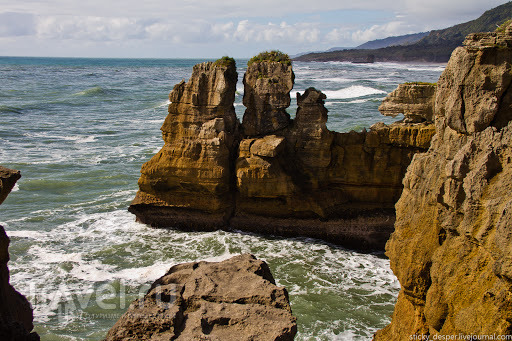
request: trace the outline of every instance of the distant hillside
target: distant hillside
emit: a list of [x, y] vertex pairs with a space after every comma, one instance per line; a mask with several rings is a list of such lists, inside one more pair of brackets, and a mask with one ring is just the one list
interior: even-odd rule
[[411, 61], [420, 62], [447, 62], [452, 52], [457, 46], [461, 46], [466, 35], [475, 32], [486, 32], [493, 31], [502, 23], [512, 17], [512, 2], [509, 2], [487, 11], [477, 19], [441, 30], [435, 30], [430, 32], [424, 37], [413, 44], [373, 49], [363, 49], [360, 47], [351, 50], [327, 52], [307, 54], [294, 59], [298, 61], [335, 61], [364, 62], [368, 60], [373, 60], [377, 62], [407, 62]]
[[399, 36], [388, 37], [383, 39], [379, 39], [370, 41], [356, 47], [355, 49], [376, 49], [383, 48], [391, 46], [405, 45], [409, 45], [417, 42], [430, 33], [428, 32], [421, 32], [423, 33], [418, 33]]

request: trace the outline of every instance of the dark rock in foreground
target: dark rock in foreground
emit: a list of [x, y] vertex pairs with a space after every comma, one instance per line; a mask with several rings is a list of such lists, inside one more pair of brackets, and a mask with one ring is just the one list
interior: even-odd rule
[[266, 340], [292, 340], [297, 332], [296, 319], [292, 314], [286, 289], [282, 287], [277, 287], [267, 264], [251, 255], [245, 254], [220, 262], [195, 262], [175, 265], [162, 277], [155, 282], [143, 299], [134, 301], [127, 311], [107, 334], [106, 341], [125, 340]]
[[[29, 333], [33, 328], [33, 315], [31, 306], [27, 299], [10, 285], [9, 280], [9, 270], [7, 264], [9, 260], [8, 245], [9, 247], [9, 239], [3, 227], [0, 225], [0, 340], [4, 341], [34, 341], [39, 340], [39, 336], [35, 333]], [[13, 170], [0, 166], [0, 203], [2, 203], [21, 176], [19, 171]]]

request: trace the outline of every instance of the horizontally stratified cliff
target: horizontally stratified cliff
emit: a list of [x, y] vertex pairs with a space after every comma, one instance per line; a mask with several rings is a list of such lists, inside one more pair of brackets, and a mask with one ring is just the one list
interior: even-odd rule
[[[162, 127], [164, 146], [150, 161], [143, 165], [139, 182], [139, 190], [129, 209], [142, 222], [161, 227], [208, 230], [227, 228], [289, 236], [304, 236], [318, 238], [353, 247], [364, 248], [382, 248], [393, 229], [394, 217], [394, 205], [402, 192], [402, 179], [414, 153], [426, 151], [435, 130], [427, 109], [419, 121], [416, 116], [421, 115], [417, 109], [414, 123], [376, 124], [369, 131], [344, 133], [331, 132], [326, 128], [327, 110], [324, 105], [325, 95], [312, 87], [301, 94], [297, 94], [298, 109], [294, 121], [285, 110], [290, 104], [290, 93], [294, 83], [294, 74], [289, 60], [276, 61], [260, 59], [250, 63], [244, 76], [244, 104], [247, 108], [241, 125], [237, 120], [233, 106], [235, 95], [237, 76], [234, 61], [224, 58], [214, 63], [210, 62], [196, 65], [189, 81], [176, 85], [170, 95], [169, 113]], [[433, 100], [433, 91], [428, 99], [427, 93], [422, 93], [424, 101]], [[399, 105], [392, 108], [401, 111]]]
[[481, 339], [512, 334], [512, 79], [512, 25], [503, 33], [483, 33], [468, 35], [463, 46], [455, 50], [437, 85], [435, 108], [436, 135], [428, 152], [415, 155], [404, 179], [404, 191], [396, 206], [397, 219], [394, 232], [386, 247], [392, 269], [401, 283], [401, 289], [390, 325], [376, 334], [375, 340], [412, 340], [414, 334], [439, 340], [441, 335], [460, 336], [475, 335]]
[[[33, 315], [31, 306], [27, 299], [10, 285], [9, 280], [9, 270], [7, 264], [9, 260], [8, 245], [9, 247], [9, 239], [5, 232], [4, 228], [0, 225], [0, 339], [7, 341], [34, 341], [39, 340], [39, 336], [34, 332], [30, 332], [33, 328]], [[3, 202], [14, 186], [17, 180], [21, 177], [20, 172], [0, 166], [0, 204]]]

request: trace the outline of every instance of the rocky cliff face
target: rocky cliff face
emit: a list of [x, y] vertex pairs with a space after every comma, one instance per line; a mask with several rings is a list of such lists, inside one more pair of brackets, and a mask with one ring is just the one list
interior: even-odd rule
[[106, 341], [123, 340], [277, 340], [292, 340], [297, 332], [296, 319], [292, 314], [286, 289], [277, 287], [267, 264], [246, 253], [218, 263], [197, 262], [175, 265], [162, 277], [155, 282], [143, 299], [134, 301], [126, 312], [117, 322], [107, 335]]
[[512, 218], [512, 106], [512, 25], [504, 33], [472, 34], [466, 39], [465, 46], [456, 49], [438, 83], [435, 108], [436, 135], [428, 152], [415, 155], [404, 179], [404, 191], [396, 206], [397, 218], [394, 232], [386, 247], [392, 268], [402, 286], [390, 325], [376, 334], [375, 340], [410, 340], [411, 335], [481, 335], [512, 335], [512, 234], [510, 229]]
[[169, 113], [161, 129], [165, 144], [161, 150], [149, 161], [143, 165], [139, 182], [139, 190], [129, 209], [140, 221], [156, 226], [166, 226], [170, 221], [172, 226], [184, 228], [209, 230], [225, 225], [231, 213], [234, 199], [232, 184], [232, 161], [237, 146], [235, 142], [238, 137], [238, 123], [233, 105], [236, 91], [237, 74], [234, 62], [219, 62], [198, 64], [194, 67], [192, 76], [187, 83], [183, 81], [175, 86], [170, 95]]
[[266, 134], [271, 134], [288, 126], [290, 122], [290, 117], [286, 110], [290, 103], [290, 91], [292, 90], [294, 82], [294, 75], [291, 65], [277, 62], [253, 62], [248, 68], [243, 80], [244, 84], [244, 94], [243, 103], [247, 108], [244, 115], [243, 122], [244, 133], [249, 136], [260, 136]]
[[[39, 336], [35, 333], [29, 333], [33, 328], [33, 317], [31, 305], [25, 297], [14, 289], [9, 283], [9, 270], [7, 264], [9, 260], [8, 245], [9, 247], [9, 239], [3, 227], [0, 225], [0, 339], [8, 341], [32, 341], [39, 340]], [[8, 169], [0, 166], [0, 204], [2, 203], [21, 176], [19, 171]]]
[[326, 126], [327, 110], [324, 105], [325, 96], [322, 92], [312, 88], [297, 96], [298, 109], [294, 120], [290, 120], [286, 109], [290, 104], [290, 91], [293, 87], [294, 77], [290, 64], [275, 61], [261, 60], [250, 64], [244, 77], [244, 103], [247, 107], [242, 124], [243, 133], [239, 133], [233, 107], [236, 78], [235, 70], [209, 63], [196, 66], [188, 83], [179, 83], [170, 94], [169, 113], [162, 128], [165, 144], [161, 151], [142, 167], [138, 193], [130, 208], [140, 221], [156, 226], [202, 229], [231, 228], [262, 233], [319, 238], [351, 247], [382, 249], [393, 229], [394, 217], [394, 205], [402, 190], [402, 179], [414, 153], [427, 150], [435, 130], [426, 114], [421, 124], [397, 123], [389, 126], [379, 124], [364, 132], [338, 133], [329, 131]]
[[387, 96], [379, 107], [379, 110], [383, 115], [395, 117], [399, 114], [404, 114], [405, 118], [404, 122], [409, 123], [415, 123], [428, 121], [431, 122], [433, 118], [435, 98], [436, 84], [419, 83], [410, 83], [400, 84], [396, 90], [395, 90]]

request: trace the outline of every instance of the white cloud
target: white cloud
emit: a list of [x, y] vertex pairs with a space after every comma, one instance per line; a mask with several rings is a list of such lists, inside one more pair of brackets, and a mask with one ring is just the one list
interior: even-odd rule
[[31, 0], [0, 0], [0, 8], [6, 13], [0, 13], [0, 54], [12, 55], [18, 51], [31, 51], [35, 54], [47, 56], [47, 52], [37, 52], [37, 46], [58, 46], [53, 51], [63, 51], [80, 46], [88, 46], [88, 51], [100, 51], [108, 55], [108, 49], [117, 46], [122, 54], [124, 46], [140, 52], [137, 46], [145, 46], [144, 54], [155, 51], [164, 56], [174, 57], [173, 53], [198, 53], [219, 54], [235, 51], [249, 55], [256, 49], [278, 48], [293, 54], [297, 52], [326, 49], [335, 46], [355, 46], [370, 40], [446, 27], [478, 17], [484, 11], [505, 2], [507, 0], [448, 0], [395, 0], [391, 1], [371, 0], [350, 1], [344, 0], [296, 0], [292, 5], [289, 1], [263, 0], [247, 2], [238, 0], [126, 0], [119, 2], [100, 0], [47, 0], [43, 2]]
[[362, 43], [373, 40], [378, 39], [385, 38], [391, 36], [396, 36], [405, 34], [414, 33], [414, 30], [411, 30], [411, 26], [407, 24], [402, 21], [394, 21], [379, 25], [374, 25], [367, 29], [354, 31], [351, 35], [352, 41], [358, 43]]
[[280, 43], [314, 43], [318, 41], [320, 34], [320, 30], [316, 26], [316, 24], [306, 23], [302, 23], [290, 25], [283, 21], [279, 24], [269, 23], [264, 25], [262, 24], [252, 23], [248, 20], [241, 20], [238, 24], [233, 34], [233, 39], [244, 42], [257, 42]]
[[36, 34], [39, 38], [46, 39], [67, 39], [87, 41], [109, 41], [129, 39], [142, 39], [146, 37], [145, 23], [135, 19], [123, 18], [87, 17], [77, 16], [51, 16], [49, 17], [38, 17], [36, 25]]

